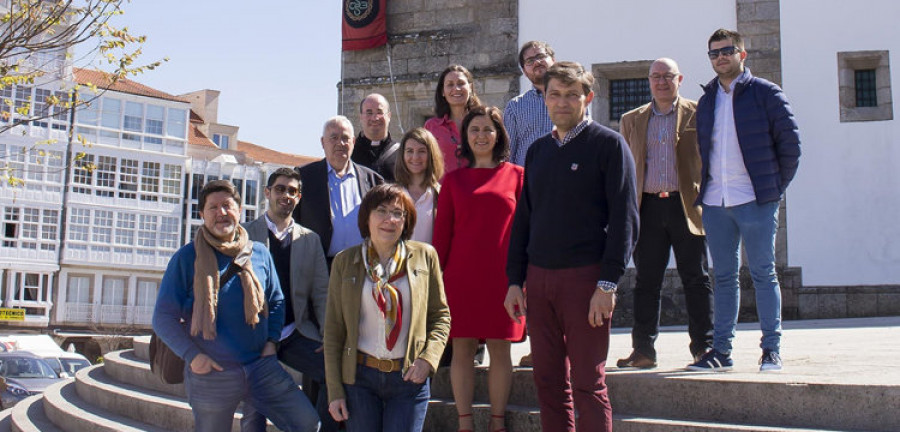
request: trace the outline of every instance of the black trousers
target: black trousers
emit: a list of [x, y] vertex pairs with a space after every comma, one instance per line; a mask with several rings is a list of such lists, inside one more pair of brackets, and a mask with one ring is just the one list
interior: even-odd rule
[[692, 356], [703, 352], [712, 347], [713, 327], [712, 323], [713, 315], [712, 307], [713, 293], [709, 280], [706, 240], [705, 236], [697, 236], [690, 233], [679, 193], [671, 193], [667, 199], [651, 194], [643, 194], [640, 212], [640, 236], [634, 254], [634, 260], [637, 272], [634, 294], [634, 323], [632, 338], [634, 350], [656, 360], [654, 344], [658, 336], [661, 305], [661, 289], [670, 254], [670, 249], [674, 251], [678, 273], [683, 285], [688, 318], [688, 328], [691, 341], [689, 348]]

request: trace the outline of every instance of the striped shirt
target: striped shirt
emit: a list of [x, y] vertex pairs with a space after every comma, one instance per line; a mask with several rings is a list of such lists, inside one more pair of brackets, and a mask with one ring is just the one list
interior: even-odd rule
[[651, 103], [651, 114], [648, 125], [647, 136], [646, 172], [644, 179], [643, 192], [650, 193], [671, 192], [678, 191], [678, 186], [675, 155], [676, 129], [677, 114], [675, 108], [677, 104], [677, 99], [666, 113], [661, 113], [657, 110], [655, 102]]
[[512, 99], [508, 102], [504, 111], [504, 124], [510, 138], [510, 162], [524, 167], [526, 154], [528, 149], [534, 141], [550, 133], [553, 127], [542, 95], [536, 88], [532, 89]]

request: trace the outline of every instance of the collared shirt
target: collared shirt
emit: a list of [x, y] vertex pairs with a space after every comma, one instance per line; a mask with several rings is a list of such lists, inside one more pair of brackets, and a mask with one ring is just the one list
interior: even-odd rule
[[[416, 211], [416, 222], [413, 233], [410, 238], [413, 240], [423, 242], [430, 244], [432, 243], [435, 212], [435, 203], [436, 197], [433, 188], [429, 187], [414, 203]], [[408, 189], [404, 188], [405, 192], [410, 195]]]
[[266, 224], [270, 232], [279, 240], [284, 240], [292, 231], [293, 223], [288, 224], [288, 226], [283, 230], [279, 231], [277, 226], [269, 217], [267, 213], [265, 215], [264, 213]]
[[571, 130], [561, 139], [560, 138], [557, 129], [554, 127], [551, 133], [556, 143], [560, 148], [579, 135], [588, 125], [591, 121], [589, 117], [587, 117], [583, 120]]
[[[751, 202], [756, 199], [751, 179], [745, 166], [736, 130], [734, 117], [733, 100], [734, 87], [741, 77], [737, 77], [731, 83], [727, 91], [719, 84], [715, 107], [715, 119], [712, 130], [709, 172], [710, 178], [703, 199], [705, 205], [731, 207]], [[741, 76], [747, 73], [746, 69]]]
[[387, 182], [394, 182], [394, 166], [399, 152], [395, 150], [393, 154], [387, 156], [382, 159], [382, 156], [391, 148], [394, 143], [389, 132], [382, 141], [373, 141], [366, 137], [364, 133], [360, 132], [356, 139], [354, 150], [351, 155], [351, 160], [358, 164], [369, 168], [375, 171], [383, 177]]
[[339, 177], [331, 165], [327, 164], [329, 196], [333, 231], [328, 251], [327, 256], [332, 257], [342, 250], [362, 242], [362, 238], [359, 232], [358, 223], [358, 213], [361, 202], [357, 174], [351, 162], [347, 172], [343, 177]]
[[508, 102], [504, 111], [504, 124], [508, 132], [510, 141], [510, 162], [524, 167], [526, 154], [532, 143], [539, 138], [551, 132], [553, 128], [543, 96], [534, 86], [532, 89], [512, 99]]
[[396, 359], [405, 357], [408, 346], [411, 311], [411, 295], [408, 277], [404, 275], [393, 282], [394, 287], [400, 292], [402, 317], [401, 327], [397, 342], [392, 350], [387, 350], [385, 336], [385, 318], [375, 302], [372, 291], [375, 283], [367, 276], [362, 288], [361, 299], [358, 345], [358, 350], [380, 359]]
[[438, 143], [444, 158], [445, 175], [463, 166], [465, 160], [457, 157], [456, 152], [461, 145], [461, 137], [454, 121], [450, 119], [449, 115], [441, 117], [434, 117], [425, 122], [424, 128], [434, 135]]
[[646, 169], [642, 191], [648, 193], [671, 192], [678, 191], [677, 172], [675, 153], [677, 113], [676, 108], [678, 101], [677, 98], [666, 113], [662, 113], [657, 110], [655, 101], [651, 103], [651, 115], [648, 122], [647, 137]]

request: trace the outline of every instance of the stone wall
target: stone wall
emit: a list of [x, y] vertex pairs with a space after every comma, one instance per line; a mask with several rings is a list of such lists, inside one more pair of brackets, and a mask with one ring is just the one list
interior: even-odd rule
[[423, 0], [392, 0], [387, 3], [388, 46], [368, 50], [343, 52], [342, 84], [339, 83], [339, 107], [342, 113], [350, 118], [358, 129], [358, 104], [367, 93], [377, 92], [383, 94], [391, 102], [393, 117], [390, 134], [396, 139], [400, 139], [400, 123], [406, 130], [422, 125], [427, 118], [433, 116], [434, 94], [439, 73], [451, 64], [461, 64], [474, 74], [476, 92], [484, 103], [501, 107], [519, 91], [517, 1], [501, 0], [486, 2], [475, 0], [450, 0], [442, 2], [431, 2]]

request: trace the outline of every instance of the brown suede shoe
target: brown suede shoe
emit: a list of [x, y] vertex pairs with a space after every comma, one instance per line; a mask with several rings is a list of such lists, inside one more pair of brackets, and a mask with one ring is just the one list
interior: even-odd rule
[[634, 350], [627, 358], [619, 359], [617, 362], [617, 367], [622, 368], [626, 368], [649, 369], [658, 367], [655, 359], [652, 359]]

